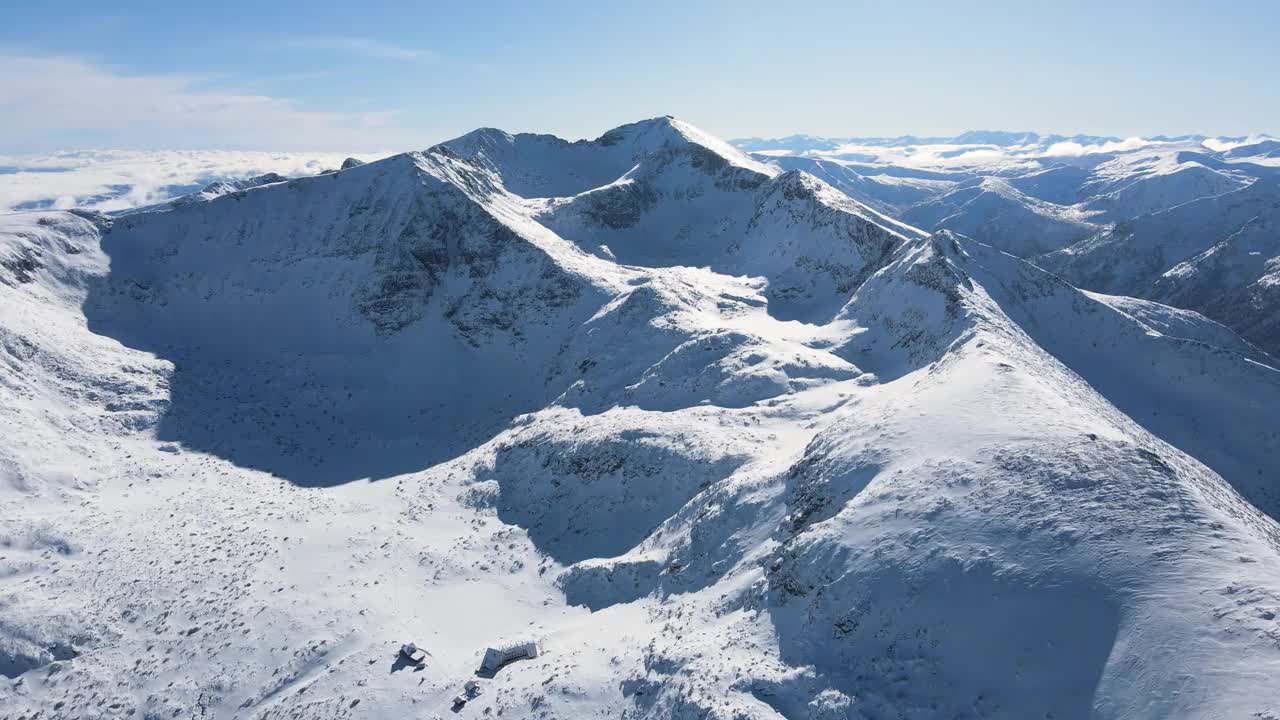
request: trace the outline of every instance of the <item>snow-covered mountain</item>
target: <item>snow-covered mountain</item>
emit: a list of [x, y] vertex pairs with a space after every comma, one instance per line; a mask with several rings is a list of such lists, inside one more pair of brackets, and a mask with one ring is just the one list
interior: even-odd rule
[[[577, 142], [484, 129], [430, 148], [315, 176], [221, 189], [124, 215], [50, 211], [0, 214], [0, 670], [0, 706], [15, 717], [543, 717], [547, 718], [1266, 717], [1279, 714], [1280, 612], [1280, 370], [1222, 324], [1151, 301], [1086, 292], [1001, 249], [1046, 251], [1070, 241], [923, 231], [832, 185], [846, 164], [818, 177], [772, 156], [753, 157], [679, 120], [658, 117]], [[955, 180], [951, 171], [886, 169], [865, 186], [928, 189], [963, 217], [967, 189], [1071, 225], [1074, 214], [1038, 204], [1061, 183], [1034, 174]], [[540, 652], [480, 681], [479, 695], [455, 704], [487, 647], [528, 639]], [[420, 668], [395, 654], [409, 640], [430, 653]], [[1061, 177], [1082, 187], [1096, 175]]]
[[1195, 136], [1126, 139], [983, 132], [950, 138], [824, 139], [800, 136], [774, 141], [755, 139], [736, 142], [781, 167], [809, 172], [878, 211], [929, 231], [950, 229], [1042, 265], [1083, 288], [1151, 299], [1208, 314], [1274, 355], [1280, 354], [1280, 334], [1273, 319], [1280, 311], [1269, 278], [1280, 265], [1280, 237], [1268, 221], [1280, 199], [1280, 162], [1276, 158], [1276, 141], [1268, 138], [1210, 138]]
[[1222, 193], [1213, 194], [1106, 226], [1085, 240], [1036, 261], [1080, 286], [1152, 299], [1200, 312], [1229, 326], [1274, 355], [1280, 355], [1280, 329], [1275, 320], [1280, 310], [1280, 297], [1276, 291], [1280, 262], [1280, 176], [1265, 176], [1245, 186]]

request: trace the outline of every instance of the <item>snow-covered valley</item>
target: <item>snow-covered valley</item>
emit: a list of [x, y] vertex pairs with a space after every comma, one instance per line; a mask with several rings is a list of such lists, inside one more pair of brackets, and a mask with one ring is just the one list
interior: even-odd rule
[[[1231, 288], [1267, 287], [1277, 249], [1265, 187], [1276, 164], [1238, 145], [1210, 161], [1112, 153], [1105, 162], [1016, 159], [994, 171], [873, 161], [866, 147], [748, 153], [666, 116], [620, 127], [588, 142], [483, 129], [433, 147], [309, 177], [262, 179], [124, 213], [40, 210], [0, 217], [0, 718], [452, 718], [1280, 718], [1280, 372], [1269, 354], [1275, 316], [1262, 309], [1242, 328], [1206, 278], [1228, 277]], [[532, 639], [540, 652], [479, 680], [479, 694], [455, 703], [488, 648]], [[1187, 230], [1197, 203], [1231, 215], [1148, 264], [1137, 243]], [[420, 667], [396, 655], [410, 640], [429, 653]], [[1170, 183], [1191, 164], [1214, 174]], [[1101, 268], [1126, 282], [1082, 282]]]

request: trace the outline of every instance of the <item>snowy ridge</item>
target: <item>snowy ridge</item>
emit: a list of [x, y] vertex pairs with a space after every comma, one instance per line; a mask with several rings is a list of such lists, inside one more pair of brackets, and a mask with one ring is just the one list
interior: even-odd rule
[[1280, 240], [1266, 218], [1280, 198], [1273, 138], [1208, 138], [1200, 136], [1119, 139], [980, 132], [954, 138], [830, 140], [796, 137], [773, 143], [756, 139], [737, 143], [780, 167], [807, 171], [881, 212], [928, 231], [953, 230], [1040, 264], [1088, 290], [1146, 298], [1207, 314], [1273, 355], [1280, 353], [1280, 339], [1274, 320], [1280, 305], [1267, 280], [1280, 257]]
[[[0, 706], [29, 717], [43, 709], [117, 717], [353, 718], [390, 716], [711, 718], [1034, 717], [1234, 717], [1280, 713], [1269, 678], [1280, 671], [1280, 496], [1278, 492], [1280, 371], [1223, 325], [1154, 302], [1083, 292], [1031, 263], [959, 234], [905, 226], [808, 173], [753, 160], [682, 122], [663, 117], [622, 127], [587, 143], [485, 130], [419, 152], [114, 218], [59, 212], [0, 215], [0, 385], [17, 399], [0, 407]], [[536, 640], [539, 656], [504, 667], [460, 708], [450, 707], [490, 646]], [[431, 653], [419, 671], [396, 660], [409, 640]], [[999, 196], [1028, 197], [1041, 178]], [[885, 177], [937, 181], [915, 171]]]

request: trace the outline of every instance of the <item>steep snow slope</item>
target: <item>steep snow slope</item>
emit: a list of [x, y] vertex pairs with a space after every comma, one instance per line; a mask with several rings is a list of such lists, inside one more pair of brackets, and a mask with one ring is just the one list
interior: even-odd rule
[[[93, 329], [176, 361], [172, 403], [158, 435], [308, 484], [329, 484], [359, 477], [384, 477], [435, 463], [468, 446], [514, 414], [543, 405], [561, 389], [527, 382], [528, 370], [551, 371], [564, 333], [594, 313], [619, 273], [584, 273], [585, 256], [559, 263], [538, 243], [566, 244], [502, 217], [501, 197], [486, 211], [466, 194], [486, 192], [487, 175], [469, 170], [464, 184], [457, 163], [446, 157], [410, 154], [328, 175], [258, 189], [211, 202], [177, 206], [172, 212], [119, 218], [103, 247], [112, 257], [112, 275], [92, 287], [85, 309]], [[225, 447], [228, 425], [253, 430], [254, 440]], [[494, 341], [512, 347], [505, 353], [476, 352]], [[422, 439], [421, 427], [439, 428]]]
[[[1274, 517], [1280, 515], [1280, 491], [1275, 486], [1271, 470], [1280, 462], [1280, 434], [1270, 421], [1276, 412], [1263, 398], [1280, 391], [1280, 373], [1264, 362], [1267, 358], [1211, 322], [1190, 313], [1150, 303], [1081, 292], [1057, 278], [1011, 256], [952, 236], [947, 239], [962, 262], [952, 263], [985, 290], [1024, 333], [1078, 375], [1134, 421], [1218, 471], [1256, 506]], [[1117, 361], [1127, 357], [1139, 362]]]
[[1280, 352], [1280, 337], [1272, 320], [1277, 306], [1268, 281], [1280, 256], [1280, 235], [1276, 231], [1280, 208], [1280, 182], [1265, 177], [1240, 190], [1200, 199], [1122, 223], [1079, 243], [1036, 261], [1079, 285], [1108, 292], [1139, 295], [1199, 311], [1230, 326], [1271, 353]]
[[1231, 159], [1243, 158], [1247, 159], [1266, 158], [1275, 158], [1280, 157], [1280, 141], [1274, 140], [1263, 140], [1259, 142], [1236, 146], [1224, 152], [1224, 157]]
[[1009, 178], [1007, 182], [1017, 190], [1028, 196], [1047, 202], [1065, 206], [1075, 205], [1083, 200], [1086, 193], [1084, 186], [1091, 176], [1091, 172], [1088, 168], [1067, 164], [1056, 164], [1045, 169]]
[[1088, 209], [1100, 211], [1102, 217], [1112, 221], [1127, 219], [1177, 206], [1197, 199], [1219, 195], [1240, 189], [1250, 182], [1250, 178], [1203, 164], [1199, 154], [1179, 153], [1175, 155], [1141, 155], [1117, 158], [1101, 165], [1094, 170], [1093, 177], [1081, 190], [1091, 198], [1084, 204]]
[[1228, 322], [1242, 334], [1275, 356], [1280, 356], [1280, 315], [1275, 310], [1280, 307], [1280, 227], [1280, 214], [1274, 211], [1280, 208], [1279, 201], [1269, 211], [1252, 218], [1238, 230], [1199, 254], [1168, 269], [1152, 286], [1149, 296], [1172, 305], [1194, 308], [1208, 316]]
[[[122, 218], [51, 213], [0, 216], [0, 330], [4, 349], [0, 503], [0, 707], [18, 716], [314, 718], [392, 717], [870, 718], [875, 717], [1234, 717], [1280, 713], [1269, 678], [1280, 671], [1280, 530], [1275, 523], [1279, 374], [1222, 326], [1154, 303], [1086, 294], [1029, 264], [970, 239], [898, 225], [810, 176], [755, 163], [683, 123], [664, 118], [622, 127], [586, 144], [483, 130], [426, 151]], [[488, 645], [529, 638], [541, 642], [540, 657], [504, 668], [467, 704], [451, 706]], [[396, 648], [411, 639], [432, 653], [421, 670], [395, 659]]]
[[[662, 118], [621, 127], [592, 142], [567, 143], [542, 136], [512, 136], [481, 130], [441, 147], [499, 175], [505, 190], [529, 199], [541, 198], [550, 187], [569, 195], [528, 204], [540, 224], [601, 257], [629, 264], [653, 266], [695, 265], [734, 275], [753, 274], [769, 277], [768, 293], [774, 312], [789, 317], [831, 314], [860, 278], [877, 268], [893, 244], [903, 237], [922, 235], [918, 230], [889, 219], [802, 173], [777, 171], [677, 120]], [[531, 173], [529, 164], [565, 174], [561, 177]]]
[[1071, 244], [1090, 235], [1093, 227], [1081, 213], [1024, 195], [1009, 183], [1001, 179], [988, 177], [960, 183], [947, 193], [906, 211], [903, 216], [908, 223], [933, 230], [951, 230], [971, 237], [1022, 257], [1033, 257]]
[[935, 177], [928, 173], [901, 175], [878, 172], [868, 173], [869, 168], [851, 163], [807, 157], [782, 156], [769, 158], [772, 163], [786, 170], [799, 170], [819, 178], [864, 204], [890, 215], [899, 215], [903, 210], [947, 191], [955, 184], [956, 178], [940, 173]]

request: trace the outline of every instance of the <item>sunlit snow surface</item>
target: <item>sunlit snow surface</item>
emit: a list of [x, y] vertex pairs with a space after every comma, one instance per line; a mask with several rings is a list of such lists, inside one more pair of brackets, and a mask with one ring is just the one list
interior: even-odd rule
[[[930, 235], [772, 158], [752, 158], [680, 122], [661, 118], [618, 128], [587, 144], [485, 129], [443, 145], [332, 173], [217, 192], [119, 217], [56, 210], [0, 215], [0, 717], [90, 717], [927, 718], [1270, 717], [1280, 714], [1280, 492], [1280, 376], [1269, 357], [1204, 316], [1144, 300], [1079, 290], [1033, 264], [946, 229]], [[489, 646], [536, 639], [540, 656], [504, 668], [461, 708], [452, 704]], [[395, 657], [410, 640], [431, 653], [420, 671]]]

